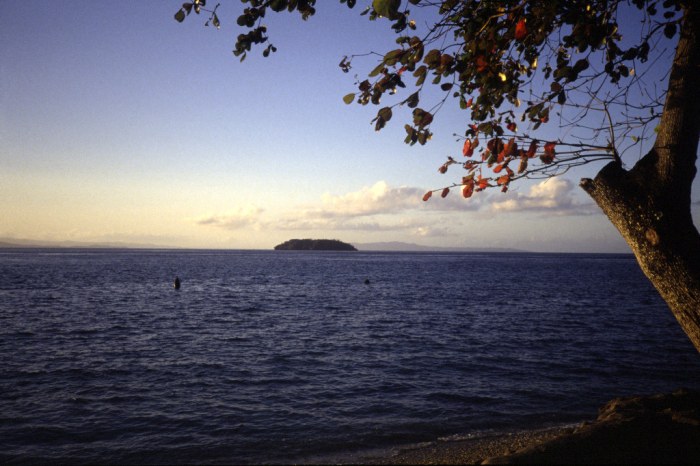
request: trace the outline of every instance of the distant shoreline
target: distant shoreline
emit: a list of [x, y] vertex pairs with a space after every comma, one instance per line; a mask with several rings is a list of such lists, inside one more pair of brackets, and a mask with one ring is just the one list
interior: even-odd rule
[[[117, 249], [150, 250], [197, 251], [265, 251], [269, 248], [211, 248], [168, 246], [160, 244], [144, 243], [112, 242], [53, 241], [36, 240], [8, 237], [0, 237], [0, 250], [25, 249], [100, 249], [113, 250]], [[429, 246], [412, 243], [394, 241], [392, 242], [383, 242], [363, 243], [355, 242], [347, 243], [353, 246], [360, 252], [394, 252], [463, 253], [475, 253], [554, 254], [577, 254], [632, 255], [631, 251], [615, 252], [608, 252], [591, 251], [585, 252], [575, 251], [535, 251], [513, 248], [483, 247], [451, 247]]]
[[[156, 245], [151, 246], [147, 245], [92, 244], [72, 244], [68, 245], [60, 244], [23, 244], [0, 242], [0, 251], [41, 250], [53, 250], [62, 251], [74, 250], [97, 251], [150, 251], [197, 252], [214, 251], [223, 253], [236, 251], [259, 252], [275, 252], [269, 249], [215, 248], [197, 248]], [[632, 252], [577, 252], [555, 251], [534, 251], [511, 249], [501, 249], [437, 248], [425, 247], [425, 249], [362, 249], [359, 243], [357, 253], [379, 253], [446, 254], [519, 254], [552, 255], [562, 254], [579, 255], [633, 256]], [[334, 251], [296, 251], [300, 252], [336, 252]]]

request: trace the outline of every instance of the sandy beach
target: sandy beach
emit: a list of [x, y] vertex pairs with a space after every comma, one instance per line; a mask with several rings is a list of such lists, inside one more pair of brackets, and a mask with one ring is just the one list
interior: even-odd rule
[[426, 446], [404, 449], [389, 457], [361, 459], [368, 464], [600, 464], [612, 463], [635, 464], [700, 464], [700, 392], [681, 389], [669, 394], [616, 398], [601, 407], [595, 420], [574, 426], [517, 432], [457, 441], [438, 441]]
[[514, 452], [529, 446], [538, 445], [574, 431], [574, 427], [555, 427], [551, 428], [484, 436], [470, 439], [438, 441], [426, 446], [402, 449], [394, 456], [382, 458], [365, 458], [367, 464], [479, 464], [486, 458], [495, 457]]

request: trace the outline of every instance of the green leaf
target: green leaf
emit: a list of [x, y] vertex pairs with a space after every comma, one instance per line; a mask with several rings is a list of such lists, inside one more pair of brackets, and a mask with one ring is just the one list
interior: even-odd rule
[[390, 107], [385, 107], [381, 109], [380, 109], [378, 113], [378, 117], [386, 122], [387, 122], [391, 119], [392, 115], [392, 111]]
[[270, 7], [273, 11], [277, 12], [280, 12], [287, 8], [288, 4], [289, 3], [285, 0], [274, 0], [270, 3]]
[[589, 66], [589, 63], [587, 59], [580, 59], [575, 63], [573, 67], [573, 71], [578, 74], [582, 71], [586, 70]]
[[416, 86], [420, 86], [424, 83], [427, 73], [427, 67], [423, 65], [416, 69], [416, 71], [412, 74], [417, 78], [416, 85]]
[[401, 49], [397, 49], [392, 51], [391, 51], [386, 54], [383, 61], [387, 65], [391, 66], [396, 64], [399, 60], [404, 52], [405, 51]]
[[381, 63], [370, 72], [368, 76], [371, 77], [377, 76], [381, 71], [385, 69], [385, 66], [383, 60]]
[[420, 108], [416, 108], [413, 112], [413, 122], [417, 127], [422, 128], [427, 126], [431, 123], [433, 119], [433, 115], [431, 113], [424, 110]]
[[433, 49], [428, 52], [428, 54], [424, 56], [423, 61], [428, 67], [433, 68], [439, 66], [441, 56], [440, 51], [436, 49]]
[[404, 127], [406, 131], [407, 135], [404, 141], [407, 144], [414, 145], [417, 140], [418, 135], [416, 129], [411, 126], [407, 124]]
[[179, 22], [183, 22], [186, 16], [184, 9], [181, 8], [174, 16], [175, 20], [176, 20]]
[[399, 10], [401, 4], [401, 0], [373, 0], [372, 6], [378, 15], [385, 17], [392, 20], [397, 18], [399, 15], [398, 9]]
[[386, 122], [383, 118], [379, 117], [375, 119], [376, 122], [375, 127], [375, 131], [380, 131], [385, 126]]
[[354, 101], [356, 94], [354, 93], [349, 93], [343, 97], [343, 101], [347, 104], [349, 105], [350, 104]]
[[676, 32], [676, 24], [674, 23], [668, 23], [664, 28], [664, 35], [669, 39], [673, 38]]
[[412, 94], [404, 101], [407, 105], [410, 108], [416, 108], [419, 102], [419, 93], [417, 90], [416, 92]]

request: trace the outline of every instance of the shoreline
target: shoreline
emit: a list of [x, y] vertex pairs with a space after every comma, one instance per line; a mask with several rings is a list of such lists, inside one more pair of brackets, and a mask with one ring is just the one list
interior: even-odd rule
[[423, 444], [398, 446], [380, 453], [360, 452], [333, 463], [338, 464], [513, 464], [589, 464], [593, 463], [654, 464], [700, 464], [700, 391], [680, 389], [668, 394], [615, 398], [599, 408], [597, 418], [579, 423], [535, 429], [479, 435], [472, 438], [438, 440]]
[[487, 458], [505, 455], [533, 445], [539, 445], [564, 435], [572, 433], [575, 429], [574, 425], [569, 424], [561, 426], [494, 433], [475, 434], [472, 438], [438, 440], [413, 446], [408, 445], [394, 448], [391, 454], [387, 456], [360, 455], [356, 458], [358, 463], [376, 465], [395, 464], [479, 464]]

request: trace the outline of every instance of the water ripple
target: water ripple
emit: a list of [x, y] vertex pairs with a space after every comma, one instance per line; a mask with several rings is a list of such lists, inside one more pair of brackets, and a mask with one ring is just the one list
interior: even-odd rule
[[[119, 463], [259, 463], [302, 459], [344, 450], [432, 440], [472, 431], [576, 421], [591, 414], [610, 396], [668, 390], [681, 386], [700, 388], [700, 362], [695, 351], [630, 255], [304, 253], [175, 251], [60, 251], [4, 252], [0, 264], [0, 358], [0, 462]], [[182, 290], [174, 291], [170, 282], [176, 274], [182, 278]]]

